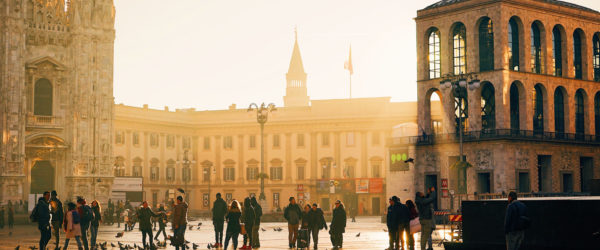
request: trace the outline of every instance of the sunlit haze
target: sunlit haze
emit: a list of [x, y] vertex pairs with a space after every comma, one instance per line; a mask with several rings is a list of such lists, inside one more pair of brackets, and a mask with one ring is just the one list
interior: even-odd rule
[[[368, 1], [324, 0], [283, 1], [279, 0], [229, 1], [179, 0], [175, 1], [153, 0], [116, 0], [116, 31], [114, 73], [114, 88], [115, 102], [138, 106], [145, 104], [157, 109], [167, 105], [171, 108], [222, 109], [233, 103], [245, 108], [251, 102], [274, 102], [281, 106], [285, 92], [285, 74], [288, 68], [294, 40], [294, 27], [298, 27], [298, 37], [305, 70], [308, 74], [307, 86], [310, 99], [348, 98], [348, 73], [343, 67], [351, 44], [354, 70], [353, 82], [353, 97], [391, 96], [393, 101], [416, 101], [416, 53], [414, 17], [417, 11], [438, 0], [407, 1], [403, 0], [374, 0]], [[600, 1], [578, 0], [571, 2], [600, 10]]]

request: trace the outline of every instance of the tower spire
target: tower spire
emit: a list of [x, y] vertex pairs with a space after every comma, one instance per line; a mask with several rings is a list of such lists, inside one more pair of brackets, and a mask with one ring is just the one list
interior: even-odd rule
[[294, 29], [295, 40], [289, 67], [286, 77], [287, 84], [286, 89], [286, 96], [284, 96], [284, 102], [285, 106], [308, 106], [309, 102], [309, 98], [307, 95], [306, 81], [307, 75], [304, 70], [303, 64], [299, 47], [298, 41], [298, 37], [297, 26]]

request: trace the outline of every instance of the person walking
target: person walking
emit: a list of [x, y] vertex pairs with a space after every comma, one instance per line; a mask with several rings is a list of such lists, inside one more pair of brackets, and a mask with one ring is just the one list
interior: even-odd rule
[[398, 206], [399, 217], [398, 220], [399, 224], [398, 234], [400, 241], [400, 248], [403, 249], [405, 244], [404, 235], [406, 233], [408, 240], [408, 246], [413, 246], [411, 249], [415, 249], [414, 248], [414, 242], [411, 241], [412, 237], [409, 235], [411, 235], [410, 226], [410, 211], [408, 207], [402, 203], [400, 199], [398, 197], [394, 196], [396, 200], [395, 202]]
[[[14, 228], [14, 210], [13, 208], [9, 203], [8, 207], [7, 218], [8, 226], [9, 230]], [[9, 202], [10, 204], [10, 201]]]
[[253, 225], [255, 221], [255, 214], [254, 209], [251, 204], [250, 198], [247, 196], [244, 200], [242, 214], [242, 221], [244, 224], [244, 228], [246, 232], [246, 233], [243, 238], [243, 246], [239, 249], [252, 249], [252, 231]]
[[159, 212], [159, 216], [158, 220], [159, 230], [156, 234], [154, 238], [157, 242], [158, 241], [158, 237], [161, 233], [162, 232], [164, 239], [165, 242], [167, 238], [165, 227], [166, 229], [167, 219], [166, 211], [163, 204], [160, 204], [158, 211]]
[[504, 222], [506, 243], [507, 250], [517, 250], [521, 247], [523, 240], [524, 242], [525, 231], [529, 226], [530, 220], [527, 216], [527, 208], [524, 203], [517, 200], [517, 192], [511, 191], [508, 196], [508, 204], [505, 217], [505, 224]]
[[400, 208], [397, 202], [397, 198], [398, 197], [394, 196], [389, 199], [389, 206], [387, 212], [386, 220], [386, 224], [388, 229], [389, 239], [389, 246], [386, 250], [394, 250], [399, 249], [399, 236], [400, 212]]
[[[308, 214], [309, 219], [308, 220], [309, 236], [312, 235], [314, 249], [316, 250], [318, 245], [318, 239], [319, 231], [324, 228], [326, 230], [328, 229], [324, 216], [322, 209], [318, 207], [317, 203], [313, 203], [311, 209]], [[310, 243], [310, 239], [309, 237], [309, 241]]]
[[51, 193], [50, 206], [52, 218], [51, 223], [53, 230], [53, 231], [55, 238], [55, 248], [58, 249], [59, 247], [60, 237], [60, 233], [62, 226], [62, 225], [64, 218], [64, 212], [62, 203], [58, 197], [57, 198], [57, 193], [54, 189]]
[[77, 211], [80, 216], [81, 237], [83, 244], [85, 250], [89, 250], [89, 246], [87, 236], [87, 232], [90, 226], [91, 221], [94, 219], [94, 214], [91, 208], [86, 204], [86, 200], [82, 197], [78, 197], [77, 199], [78, 207]]
[[259, 230], [262, 214], [263, 216], [262, 209], [262, 208], [258, 202], [257, 203], [256, 197], [253, 196], [251, 199], [251, 204], [254, 209], [255, 215], [255, 221], [252, 228], [252, 247], [255, 248], [260, 248], [260, 243]]
[[[309, 233], [310, 231], [309, 227], [310, 221], [309, 215], [311, 210], [311, 206], [312, 205], [308, 204], [303, 207], [302, 215], [302, 219], [300, 224], [299, 237], [299, 241], [303, 240], [302, 230], [306, 230], [305, 240], [307, 241], [306, 246], [308, 247], [310, 244], [310, 237]], [[300, 246], [297, 247], [300, 248]]]
[[[431, 206], [432, 212], [432, 222], [431, 227], [432, 233], [434, 232], [436, 228], [435, 211], [437, 211], [438, 207], [437, 206], [437, 198], [436, 196]], [[433, 195], [435, 195], [435, 187], [431, 186], [427, 191], [427, 195], [426, 197], [428, 198]], [[428, 246], [427, 250], [428, 249], [433, 249], [433, 245], [432, 238], [434, 237], [429, 237], [427, 244]]]
[[40, 232], [39, 248], [40, 250], [45, 249], [52, 235], [51, 230], [51, 218], [49, 201], [50, 199], [50, 192], [48, 191], [43, 192], [43, 197], [40, 197], [31, 215], [32, 220], [38, 222], [38, 228]]
[[289, 248], [293, 248], [295, 245], [297, 239], [300, 220], [302, 219], [302, 212], [300, 206], [296, 202], [294, 197], [289, 197], [289, 204], [284, 210], [284, 217], [288, 223], [288, 236]]
[[241, 230], [240, 220], [241, 214], [239, 207], [239, 203], [235, 199], [232, 203], [230, 208], [226, 216], [227, 226], [225, 241], [224, 249], [228, 249], [228, 244], [230, 239], [232, 240], [233, 248], [235, 250], [237, 249], [238, 241], [238, 237]]
[[177, 203], [174, 207], [173, 212], [172, 225], [174, 233], [174, 239], [172, 242], [173, 245], [175, 245], [176, 250], [180, 249], [185, 250], [185, 232], [187, 225], [187, 218], [188, 204], [183, 201], [183, 196], [177, 196]]
[[[418, 218], [418, 212], [414, 203], [412, 200], [407, 200], [406, 203], [406, 205], [409, 210], [409, 231], [410, 229], [410, 221], [415, 220], [413, 219]], [[411, 232], [407, 234], [408, 241], [408, 245], [410, 250], [414, 250], [414, 232], [411, 231]]]
[[96, 249], [96, 242], [98, 231], [99, 226], [102, 221], [101, 208], [100, 204], [97, 200], [93, 200], [91, 204], [91, 208], [94, 215], [92, 220], [90, 224], [91, 244], [92, 248]]
[[417, 192], [415, 200], [418, 209], [419, 215], [419, 219], [421, 226], [421, 234], [420, 243], [421, 249], [426, 249], [426, 245], [428, 240], [431, 236], [432, 228], [432, 213], [433, 209], [432, 208], [432, 204], [436, 197], [435, 191], [430, 194], [429, 198], [426, 198], [422, 192]]
[[333, 215], [332, 220], [330, 226], [330, 238], [332, 243], [333, 249], [338, 249], [343, 247], [343, 233], [345, 233], [346, 222], [347, 220], [347, 215], [343, 205], [339, 199], [335, 203], [335, 207], [333, 211]]
[[[159, 217], [159, 215], [153, 212], [150, 208], [146, 200], [142, 204], [142, 208], [138, 211], [137, 215], [139, 222], [139, 228], [142, 233], [142, 242], [144, 247], [146, 247], [153, 248], [154, 246], [153, 242], [152, 227], [151, 218], [154, 217]], [[149, 245], [146, 245], [146, 236], [150, 237], [149, 238]]]
[[81, 236], [80, 217], [76, 210], [76, 205], [70, 201], [67, 205], [68, 211], [65, 216], [63, 226], [64, 224], [64, 229], [66, 234], [65, 237], [65, 241], [64, 245], [63, 250], [67, 250], [69, 243], [71, 238], [75, 238], [77, 242], [78, 249], [82, 249], [82, 243], [80, 239]]
[[222, 198], [221, 193], [216, 193], [216, 199], [213, 204], [212, 213], [212, 220], [214, 228], [215, 234], [215, 243], [213, 246], [218, 248], [223, 246], [223, 233], [224, 227], [225, 217], [227, 213], [227, 204]]

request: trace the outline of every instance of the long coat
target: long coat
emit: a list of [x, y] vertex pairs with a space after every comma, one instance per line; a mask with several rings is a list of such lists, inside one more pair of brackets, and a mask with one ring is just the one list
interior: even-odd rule
[[66, 226], [65, 233], [66, 231], [66, 238], [73, 238], [76, 236], [81, 236], [81, 228], [79, 223], [75, 224], [73, 222], [73, 213], [77, 211], [74, 210], [70, 211], [66, 214], [65, 222]]
[[333, 210], [333, 215], [330, 227], [330, 231], [334, 233], [345, 233], [346, 221], [347, 219], [346, 212], [342, 206], [339, 206]]
[[149, 207], [144, 207], [146, 208], [141, 208], [137, 214], [139, 221], [139, 227], [140, 231], [152, 231], [152, 228], [151, 217], [156, 217], [160, 216], [158, 215], [152, 211]]

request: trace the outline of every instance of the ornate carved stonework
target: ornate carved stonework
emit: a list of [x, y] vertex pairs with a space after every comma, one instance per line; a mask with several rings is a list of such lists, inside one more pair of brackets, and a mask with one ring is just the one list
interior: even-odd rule
[[475, 152], [475, 160], [474, 164], [478, 169], [485, 170], [489, 170], [493, 169], [493, 155], [492, 151], [488, 150], [478, 150], [476, 151]]
[[516, 164], [515, 168], [520, 169], [528, 169], [529, 167], [529, 158], [530, 160], [529, 150], [525, 149], [517, 149], [515, 153], [515, 160]]

